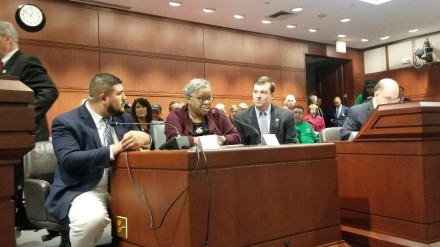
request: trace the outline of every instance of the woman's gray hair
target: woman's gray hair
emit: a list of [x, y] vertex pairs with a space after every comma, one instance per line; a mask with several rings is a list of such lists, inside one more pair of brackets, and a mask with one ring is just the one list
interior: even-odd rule
[[184, 93], [185, 97], [189, 98], [193, 96], [195, 91], [196, 91], [202, 88], [206, 88], [211, 91], [212, 91], [210, 84], [208, 80], [204, 78], [197, 78], [190, 80], [184, 88]]
[[18, 35], [14, 27], [11, 23], [3, 21], [0, 21], [0, 36], [7, 37], [11, 37], [12, 40], [16, 43], [18, 43]]

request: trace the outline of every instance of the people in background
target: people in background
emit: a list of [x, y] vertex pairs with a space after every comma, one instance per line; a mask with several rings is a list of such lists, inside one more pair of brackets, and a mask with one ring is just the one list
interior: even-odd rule
[[312, 104], [310, 105], [309, 106], [309, 114], [308, 114], [304, 117], [304, 121], [308, 122], [312, 127], [315, 132], [319, 135], [319, 134], [325, 127], [325, 123], [323, 117], [319, 116], [318, 113], [318, 108], [319, 108], [316, 104]]
[[248, 109], [248, 105], [246, 103], [242, 102], [243, 103], [239, 103], [238, 107], [238, 111], [240, 111]]
[[[46, 114], [58, 97], [58, 92], [57, 88], [44, 67], [38, 58], [25, 54], [19, 49], [18, 40], [18, 35], [13, 25], [10, 22], [0, 21], [0, 75], [17, 76], [21, 82], [33, 90], [34, 95], [34, 99], [30, 106], [35, 112], [35, 141], [48, 141], [49, 137], [48, 122], [47, 124]], [[15, 222], [18, 229], [26, 229], [31, 226], [27, 219], [23, 202], [24, 169], [22, 164], [14, 166], [15, 210]]]
[[126, 98], [121, 80], [110, 74], [102, 73], [97, 75], [90, 81], [89, 92], [89, 100], [74, 110], [57, 116], [52, 122], [52, 138], [54, 150], [58, 163], [46, 203], [46, 208], [51, 215], [61, 220], [66, 219], [70, 220], [70, 239], [72, 247], [94, 246], [96, 241], [100, 238], [105, 228], [111, 221], [107, 210], [110, 202], [110, 197], [108, 189], [109, 181], [108, 171], [116, 157], [119, 153], [128, 150], [136, 151], [143, 147], [148, 148], [151, 142], [150, 136], [144, 132], [137, 130], [136, 125], [119, 125], [111, 128], [108, 122], [129, 123], [134, 122], [130, 114], [124, 112], [124, 105]]
[[177, 134], [175, 128], [169, 125], [165, 125], [165, 132], [167, 140], [168, 140], [180, 134], [184, 136], [188, 136], [189, 141], [192, 146], [195, 143], [200, 143], [200, 136], [207, 135], [216, 135], [219, 145], [223, 145], [240, 144], [240, 136], [237, 130], [227, 117], [217, 113], [210, 107], [214, 99], [212, 95], [212, 91], [211, 86], [208, 80], [203, 78], [191, 79], [184, 88], [184, 93], [187, 104], [178, 110], [171, 111], [165, 121], [176, 127], [178, 131]]
[[399, 102], [410, 101], [412, 100], [406, 97], [405, 96], [405, 88], [403, 86], [399, 85], [399, 96], [400, 100]]
[[285, 99], [284, 104], [284, 108], [286, 108], [290, 110], [294, 110], [293, 109], [296, 103], [296, 99], [295, 98], [292, 94], [288, 94]]
[[152, 120], [152, 108], [150, 102], [145, 98], [138, 98], [134, 100], [132, 105], [131, 114], [134, 120], [134, 122], [139, 123], [138, 128], [146, 133], [149, 133], [150, 124]]
[[325, 119], [326, 117], [324, 111], [322, 109], [322, 99], [318, 97], [316, 101], [316, 105], [318, 106], [318, 115]]
[[361, 104], [369, 101], [373, 98], [374, 94], [374, 88], [377, 82], [371, 79], [369, 79], [365, 81], [364, 85], [364, 89], [362, 93], [358, 95], [355, 101], [355, 105]]
[[341, 130], [340, 136], [342, 140], [348, 140], [351, 133], [355, 131], [359, 131], [362, 126], [367, 120], [371, 114], [378, 105], [384, 104], [395, 103], [400, 101], [399, 94], [399, 88], [397, 82], [391, 79], [386, 78], [379, 81], [374, 89], [374, 96], [372, 100], [359, 105], [352, 106], [349, 110], [344, 124]]
[[226, 114], [226, 112], [225, 105], [223, 103], [219, 103], [217, 104], [216, 104], [215, 108], [221, 112], [221, 113]]
[[318, 115], [324, 118], [324, 114], [321, 108], [320, 109], [322, 102], [322, 100], [315, 95], [311, 95], [309, 96], [309, 100], [310, 104], [308, 105], [312, 104], [316, 105], [318, 107], [317, 112]]
[[229, 116], [231, 116], [231, 117], [236, 113], [240, 110], [239, 109], [237, 105], [236, 104], [232, 104], [229, 108]]
[[[275, 92], [275, 84], [268, 76], [261, 76], [255, 80], [253, 87], [253, 99], [254, 105], [247, 109], [237, 112], [234, 116], [235, 119], [247, 124], [247, 125], [243, 125], [237, 121], [233, 121], [240, 133], [243, 144], [259, 144], [261, 141], [261, 136], [264, 134], [274, 134], [280, 144], [292, 143], [296, 143], [296, 132], [293, 117], [293, 112], [284, 108], [275, 105], [271, 103]], [[248, 124], [254, 127], [252, 129]]]
[[159, 121], [163, 121], [165, 120], [161, 118], [162, 110], [162, 109], [161, 105], [156, 103], [151, 106], [152, 112], [152, 120]]
[[170, 102], [169, 105], [169, 112], [180, 109], [183, 105], [183, 103], [179, 101], [175, 100], [174, 100]]
[[331, 122], [334, 127], [342, 127], [345, 122], [345, 118], [347, 117], [348, 111], [348, 107], [342, 104], [340, 97], [335, 97], [333, 102], [334, 104], [334, 108], [332, 109], [331, 116]]
[[316, 134], [312, 127], [309, 123], [305, 122], [303, 118], [304, 110], [302, 106], [294, 106], [293, 110], [295, 125], [296, 130], [297, 134], [297, 143], [314, 143], [319, 141], [319, 137]]

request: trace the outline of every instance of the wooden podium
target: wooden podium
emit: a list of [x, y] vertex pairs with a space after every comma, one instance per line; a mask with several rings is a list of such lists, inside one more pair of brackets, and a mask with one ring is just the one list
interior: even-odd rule
[[15, 77], [10, 77], [0, 76], [0, 115], [2, 119], [0, 122], [0, 174], [2, 174], [0, 181], [0, 217], [3, 221], [0, 225], [1, 246], [16, 246], [15, 239], [15, 214], [14, 193], [14, 165], [21, 164], [23, 156], [35, 146], [35, 138], [33, 134], [35, 127], [34, 109], [29, 108], [29, 104], [33, 101], [34, 97], [33, 91], [22, 83]]
[[435, 246], [440, 246], [440, 102], [409, 102], [396, 104], [382, 105], [377, 108], [352, 142], [336, 142], [339, 175], [341, 212], [342, 227], [344, 239], [367, 246]]
[[[113, 246], [133, 247], [138, 246], [175, 246], [184, 247], [203, 246], [208, 233], [209, 247], [240, 246], [346, 246], [341, 237], [337, 173], [334, 144], [313, 144], [311, 145], [284, 145], [275, 147], [263, 146], [227, 148], [205, 151], [209, 173], [206, 174], [203, 155], [198, 156], [196, 150], [131, 152], [119, 155], [111, 181], [111, 209], [113, 228], [122, 235], [113, 239]], [[150, 218], [149, 207], [156, 226], [158, 226], [168, 207], [189, 183], [190, 188], [171, 208], [161, 227], [155, 230], [150, 230]], [[136, 191], [135, 186], [144, 197], [145, 202]], [[192, 183], [190, 177], [198, 170]], [[210, 207], [208, 203], [208, 192], [211, 198]], [[209, 210], [209, 230], [208, 227], [208, 208]]]

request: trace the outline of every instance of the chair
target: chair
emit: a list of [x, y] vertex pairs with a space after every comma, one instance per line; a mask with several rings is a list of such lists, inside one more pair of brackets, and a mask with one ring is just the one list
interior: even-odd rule
[[155, 149], [159, 149], [160, 146], [166, 142], [166, 137], [164, 132], [164, 128], [165, 124], [163, 121], [151, 121], [152, 125], [150, 127], [150, 133], [153, 140]]
[[322, 143], [329, 142], [340, 141], [340, 131], [342, 127], [329, 127], [322, 130], [319, 135], [320, 141]]
[[53, 180], [54, 174], [57, 164], [57, 159], [54, 153], [53, 147], [51, 141], [44, 141], [35, 143], [35, 148], [24, 156], [24, 170], [25, 178], [24, 182], [25, 208], [29, 222], [39, 228], [46, 228], [50, 234], [42, 236], [42, 242], [50, 240], [54, 237], [61, 235], [61, 242], [60, 247], [65, 247], [70, 246], [69, 231], [69, 223], [68, 219], [61, 221], [55, 218], [46, 211], [44, 204], [49, 192], [49, 187]]

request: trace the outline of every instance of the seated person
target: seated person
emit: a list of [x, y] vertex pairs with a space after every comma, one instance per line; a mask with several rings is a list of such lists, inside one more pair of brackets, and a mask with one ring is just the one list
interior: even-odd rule
[[152, 112], [152, 120], [159, 121], [164, 121], [164, 120], [162, 117], [161, 119], [162, 109], [161, 105], [156, 103], [151, 106]]
[[183, 105], [182, 102], [175, 100], [174, 100], [170, 102], [169, 105], [169, 112], [180, 109]]
[[139, 129], [147, 133], [149, 133], [149, 129], [150, 129], [149, 123], [151, 123], [152, 119], [152, 108], [150, 102], [145, 98], [136, 98], [133, 103], [131, 110], [131, 114], [133, 118], [135, 123], [139, 123], [141, 124], [137, 125]]
[[[166, 120], [166, 121], [174, 126], [165, 125], [165, 129], [166, 139], [168, 140], [179, 134], [188, 137], [190, 144], [200, 143], [199, 136], [208, 135], [217, 135], [219, 145], [241, 144], [240, 136], [237, 130], [228, 117], [216, 113], [217, 109], [211, 108], [211, 103], [213, 102], [212, 91], [210, 84], [207, 79], [197, 78], [190, 81], [184, 88], [184, 92], [187, 102], [182, 108], [170, 112]], [[179, 133], [176, 133], [176, 129], [172, 127], [175, 126]]]
[[58, 163], [45, 205], [48, 212], [59, 220], [69, 219], [71, 247], [94, 246], [96, 241], [100, 238], [105, 228], [111, 221], [107, 210], [110, 203], [109, 184], [109, 169], [118, 154], [128, 150], [138, 150], [142, 147], [148, 148], [151, 142], [151, 138], [147, 133], [138, 130], [135, 125], [120, 125], [112, 128], [109, 122], [132, 123], [133, 119], [129, 114], [124, 112], [124, 106], [127, 99], [120, 79], [110, 74], [102, 73], [97, 75], [90, 81], [89, 92], [89, 100], [77, 108], [56, 117], [52, 124], [52, 138], [54, 150]]
[[320, 133], [325, 127], [325, 123], [323, 117], [319, 116], [318, 113], [318, 109], [319, 109], [318, 105], [314, 104], [310, 104], [309, 109], [309, 114], [308, 114], [304, 117], [304, 121], [308, 122], [312, 127], [315, 132], [319, 135], [319, 131]]
[[296, 131], [297, 131], [297, 143], [314, 143], [319, 141], [319, 138], [314, 131], [311, 125], [303, 120], [303, 118], [304, 110], [302, 106], [294, 106], [293, 109], [294, 118]]
[[348, 140], [352, 132], [359, 131], [364, 123], [366, 122], [370, 115], [378, 105], [384, 104], [395, 103], [400, 101], [399, 94], [399, 87], [396, 81], [389, 79], [381, 79], [377, 84], [374, 89], [374, 96], [371, 101], [358, 105], [352, 106], [349, 110], [344, 124], [341, 129], [340, 136], [341, 140]]

